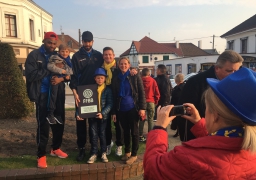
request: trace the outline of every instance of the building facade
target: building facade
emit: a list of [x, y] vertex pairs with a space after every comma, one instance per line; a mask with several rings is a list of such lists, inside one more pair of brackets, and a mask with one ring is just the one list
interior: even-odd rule
[[[191, 43], [179, 43], [178, 41], [174, 43], [159, 43], [153, 40], [146, 36], [139, 41], [133, 41], [130, 48], [120, 55], [120, 57], [124, 56], [129, 58], [133, 67], [138, 67], [139, 69], [148, 68], [151, 72], [152, 75], [156, 75], [156, 62], [162, 62], [162, 64], [168, 64], [167, 69], [167, 73], [170, 75], [175, 75], [176, 70], [173, 69], [175, 66], [178, 70], [178, 65], [173, 64], [173, 62], [179, 62], [178, 64], [185, 66], [184, 63], [187, 63], [187, 61], [184, 61], [184, 58], [189, 57], [202, 56], [206, 56], [211, 55], [200, 48]], [[192, 61], [189, 65], [189, 71], [194, 72], [198, 71], [195, 62], [193, 64]], [[183, 70], [182, 66], [179, 66], [180, 68], [179, 72]]]
[[241, 55], [244, 59], [243, 67], [244, 66], [250, 68], [254, 70], [256, 69], [256, 15], [255, 15], [240, 24], [227, 32], [220, 37], [227, 39], [226, 49], [229, 50], [233, 50], [241, 54]]
[[178, 73], [189, 74], [195, 72], [193, 73], [197, 73], [200, 70], [204, 71], [208, 69], [213, 65], [215, 64], [217, 59], [219, 55], [209, 55], [205, 56], [201, 56], [187, 57], [177, 58], [169, 60], [159, 60], [155, 62], [155, 70], [159, 64], [164, 64], [167, 68], [168, 74], [172, 75], [176, 75]]
[[2, 23], [0, 27], [0, 42], [9, 44], [13, 47], [19, 66], [23, 71], [24, 67], [24, 64], [28, 54], [33, 50], [38, 48], [41, 46], [44, 35], [44, 33], [48, 31], [52, 31], [52, 15], [39, 6], [31, 0], [0, 0], [0, 19]]

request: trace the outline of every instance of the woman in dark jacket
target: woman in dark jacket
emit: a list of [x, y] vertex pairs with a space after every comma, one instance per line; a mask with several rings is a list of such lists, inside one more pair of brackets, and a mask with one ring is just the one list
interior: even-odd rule
[[[126, 164], [132, 164], [137, 158], [137, 153], [139, 145], [139, 131], [138, 126], [139, 118], [145, 115], [146, 103], [145, 95], [142, 80], [138, 74], [133, 76], [130, 75], [130, 62], [128, 58], [122, 57], [119, 61], [120, 72], [117, 77], [113, 77], [113, 95], [114, 99], [113, 116], [113, 121], [121, 125], [124, 135], [125, 150], [125, 154], [122, 158], [123, 161], [126, 161]], [[132, 135], [132, 150], [131, 152], [130, 138]]]

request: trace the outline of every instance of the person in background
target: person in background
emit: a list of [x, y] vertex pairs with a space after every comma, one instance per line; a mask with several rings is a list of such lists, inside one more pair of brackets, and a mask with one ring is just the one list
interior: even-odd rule
[[157, 107], [156, 105], [156, 110], [158, 106], [162, 106], [162, 107], [170, 104], [171, 95], [172, 87], [170, 80], [166, 76], [166, 66], [162, 64], [159, 64], [157, 70], [157, 77], [155, 79], [157, 83], [160, 94], [160, 98]]
[[[65, 158], [69, 156], [60, 149], [62, 142], [63, 133], [64, 129], [65, 113], [65, 86], [64, 81], [70, 80], [70, 76], [61, 77], [53, 76], [51, 79], [51, 72], [47, 68], [47, 64], [49, 60], [50, 56], [58, 54], [55, 50], [58, 38], [55, 32], [47, 32], [44, 36], [43, 43], [39, 49], [34, 50], [30, 52], [26, 60], [25, 65], [25, 70], [27, 90], [28, 95], [31, 101], [35, 102], [36, 108], [37, 130], [37, 134], [36, 138], [37, 142], [37, 168], [47, 168], [46, 155], [46, 149], [49, 137], [49, 127], [51, 127], [53, 136], [52, 141], [51, 150], [50, 154], [53, 156], [57, 156], [61, 158]], [[48, 104], [50, 84], [55, 85], [59, 84], [57, 95], [56, 107], [54, 112], [54, 116], [59, 119], [64, 123], [61, 124], [53, 124], [49, 126], [49, 124], [46, 119], [48, 108]]]
[[[175, 78], [174, 78], [177, 85], [173, 88], [171, 98], [171, 104], [174, 105], [180, 105], [178, 104], [179, 100], [180, 96], [181, 98], [181, 93], [185, 84], [184, 81], [184, 75], [185, 74], [179, 73], [177, 74], [176, 74]], [[173, 130], [177, 130], [176, 133], [173, 137], [178, 137], [179, 135], [179, 130], [177, 124], [178, 122], [177, 118], [174, 118], [171, 124], [171, 129]]]
[[193, 179], [201, 180], [208, 179], [256, 179], [256, 114], [256, 98], [255, 94], [256, 84], [256, 73], [247, 68], [241, 68], [240, 70], [228, 76], [222, 80], [218, 80], [214, 78], [206, 78], [210, 88], [208, 88], [204, 94], [204, 98], [206, 107], [205, 114], [205, 118], [201, 118], [200, 114], [193, 104], [189, 103], [184, 104], [187, 108], [188, 115], [182, 116], [194, 124], [190, 131], [198, 138], [183, 143], [179, 146], [174, 147], [174, 149], [167, 153], [168, 145], [166, 127], [176, 116], [169, 117], [169, 113], [174, 105], [163, 107], [158, 109], [158, 114], [157, 121], [153, 130], [149, 132], [146, 147], [146, 151], [143, 158], [144, 174], [144, 178], [148, 180], [169, 179], [178, 179], [182, 180]]
[[[209, 78], [214, 78], [220, 80], [224, 79], [224, 78], [238, 70], [242, 66], [243, 60], [243, 59], [240, 54], [236, 53], [236, 52], [231, 50], [227, 50], [222, 53], [218, 58], [215, 65], [214, 65], [207, 70], [196, 75], [188, 79], [183, 89], [179, 103], [180, 104], [186, 103], [186, 102], [194, 104], [195, 106], [198, 110], [201, 117], [205, 117], [205, 105], [203, 101], [202, 100], [202, 96], [205, 90], [207, 89], [208, 85], [206, 79]], [[191, 133], [190, 129], [193, 127], [193, 123], [192, 123], [181, 117], [177, 117], [179, 132], [181, 141], [187, 141], [195, 138], [195, 136]]]
[[[146, 111], [147, 118], [146, 119], [148, 123], [148, 133], [153, 127], [153, 121], [155, 110], [155, 105], [159, 103], [158, 102], [160, 98], [160, 94], [156, 81], [150, 76], [150, 72], [148, 68], [144, 68], [142, 71], [142, 77], [143, 85], [145, 93], [146, 101], [147, 106]], [[139, 123], [139, 141], [142, 142], [146, 141], [146, 139], [143, 135], [143, 132], [145, 120], [142, 119]]]
[[101, 53], [98, 51], [92, 48], [93, 44], [93, 34], [89, 31], [85, 31], [82, 35], [82, 41], [83, 47], [80, 48], [79, 51], [74, 54], [71, 61], [72, 63], [73, 75], [71, 75], [70, 87], [74, 95], [75, 103], [76, 107], [76, 111], [75, 115], [76, 119], [77, 143], [79, 151], [79, 152], [76, 159], [77, 161], [81, 161], [84, 159], [85, 155], [85, 147], [87, 136], [87, 130], [86, 119], [80, 118], [77, 113], [78, 108], [78, 104], [80, 101], [80, 99], [77, 92], [77, 86], [84, 85], [95, 84], [94, 74], [96, 70], [97, 69], [102, 66], [103, 62], [103, 58]]
[[[123, 161], [126, 161], [126, 164], [130, 164], [134, 163], [137, 159], [137, 153], [139, 145], [139, 130], [138, 126], [139, 118], [145, 116], [146, 103], [145, 94], [142, 81], [140, 75], [137, 74], [133, 76], [130, 75], [130, 60], [125, 57], [121, 57], [119, 61], [119, 66], [120, 72], [113, 80], [113, 88], [114, 106], [112, 111], [113, 117], [113, 121], [121, 124], [121, 127], [124, 133], [125, 154], [122, 158]], [[132, 151], [131, 148], [130, 137], [132, 137]]]
[[102, 162], [106, 163], [108, 160], [106, 153], [107, 148], [106, 143], [106, 131], [107, 119], [109, 116], [109, 114], [113, 105], [113, 101], [112, 92], [110, 88], [106, 86], [105, 82], [107, 75], [104, 69], [102, 68], [97, 68], [94, 75], [96, 83], [97, 83], [98, 87], [97, 92], [98, 90], [99, 112], [96, 118], [90, 118], [88, 119], [89, 125], [90, 138], [91, 146], [91, 155], [88, 161], [86, 162], [89, 164], [94, 163], [97, 158], [98, 148], [98, 139], [100, 139], [101, 157]]

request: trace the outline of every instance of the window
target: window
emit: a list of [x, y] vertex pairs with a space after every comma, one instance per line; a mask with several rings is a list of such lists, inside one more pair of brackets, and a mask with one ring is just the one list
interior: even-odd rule
[[169, 60], [169, 55], [164, 55], [163, 58], [163, 60]]
[[149, 57], [147, 56], [143, 56], [143, 63], [149, 63]]
[[247, 38], [242, 38], [241, 41], [241, 53], [247, 53]]
[[5, 20], [6, 32], [6, 36], [9, 37], [17, 37], [17, 33], [16, 22], [16, 17], [15, 15], [11, 15], [5, 14]]
[[175, 74], [180, 73], [182, 73], [182, 65], [180, 64], [175, 64]]
[[172, 65], [166, 65], [167, 73], [170, 75], [172, 75]]
[[34, 21], [31, 19], [29, 19], [30, 33], [30, 40], [33, 41], [35, 40], [34, 31]]
[[234, 50], [234, 41], [228, 41], [228, 49], [230, 50]]

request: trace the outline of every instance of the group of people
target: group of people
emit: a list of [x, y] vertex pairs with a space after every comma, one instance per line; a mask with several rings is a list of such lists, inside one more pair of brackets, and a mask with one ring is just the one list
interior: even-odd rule
[[[103, 54], [92, 48], [93, 44], [93, 36], [91, 32], [85, 31], [82, 35], [82, 42], [83, 46], [70, 59], [70, 48], [64, 45], [60, 45], [57, 53], [56, 51], [58, 36], [53, 32], [49, 32], [45, 33], [43, 43], [41, 47], [31, 52], [28, 56], [25, 65], [25, 69], [28, 95], [31, 101], [35, 102], [36, 106], [36, 118], [38, 123], [37, 134], [37, 143], [38, 147], [37, 156], [38, 168], [47, 168], [46, 157], [46, 148], [49, 136], [49, 127], [51, 127], [53, 135], [52, 149], [50, 155], [65, 159], [69, 155], [60, 149], [63, 133], [65, 121], [65, 111], [64, 107], [65, 99], [65, 86], [64, 82], [68, 82], [74, 96], [76, 107], [75, 117], [76, 119], [77, 144], [79, 151], [76, 160], [81, 162], [85, 157], [85, 147], [87, 136], [87, 120], [89, 125], [89, 137], [91, 146], [90, 157], [86, 163], [94, 163], [99, 155], [98, 144], [98, 137], [100, 140], [100, 153], [102, 162], [108, 162], [107, 154], [109, 155], [113, 146], [112, 137], [111, 120], [115, 124], [116, 146], [115, 153], [124, 161], [128, 164], [132, 164], [137, 158], [137, 153], [139, 146], [139, 141], [145, 141], [143, 134], [144, 122], [146, 118], [148, 122], [148, 131], [153, 130], [153, 122], [156, 105], [164, 106], [170, 104], [170, 97], [172, 88], [169, 79], [165, 76], [167, 68], [163, 65], [159, 65], [157, 71], [158, 75], [154, 81], [150, 74], [150, 70], [145, 67], [140, 74], [137, 68], [131, 67], [130, 60], [125, 57], [120, 58], [118, 62], [115, 61], [115, 57], [114, 50], [110, 47], [103, 48]], [[96, 117], [85, 119], [80, 117], [78, 113], [78, 109], [80, 98], [77, 91], [77, 86], [97, 84], [99, 112]], [[125, 144], [124, 152], [124, 156], [122, 150]]]
[[[39, 168], [46, 168], [46, 147], [49, 137], [49, 126], [52, 130], [53, 137], [50, 155], [65, 159], [69, 155], [60, 149], [65, 123], [65, 82], [70, 81], [69, 85], [74, 95], [76, 107], [75, 117], [76, 121], [77, 143], [79, 151], [76, 161], [82, 161], [85, 157], [85, 147], [87, 136], [87, 119], [81, 118], [78, 113], [78, 106], [80, 99], [77, 90], [78, 86], [93, 84], [97, 84], [99, 112], [95, 118], [88, 118], [90, 142], [91, 146], [90, 157], [86, 163], [94, 163], [99, 153], [98, 138], [100, 139], [100, 154], [102, 162], [109, 162], [107, 157], [111, 152], [113, 146], [112, 137], [111, 120], [114, 122], [116, 135], [116, 155], [122, 156], [121, 160], [131, 164], [136, 161], [139, 141], [145, 141], [143, 134], [144, 120], [148, 121], [148, 134], [144, 161], [145, 179], [199, 179], [212, 178], [223, 179], [256, 178], [256, 157], [253, 153], [256, 149], [255, 141], [256, 137], [256, 106], [255, 102], [256, 76], [255, 72], [241, 66], [243, 61], [242, 57], [234, 51], [225, 51], [218, 58], [216, 64], [209, 69], [194, 76], [183, 84], [183, 74], [176, 74], [175, 81], [177, 85], [173, 90], [169, 79], [166, 75], [166, 66], [158, 65], [156, 79], [151, 78], [149, 69], [145, 68], [141, 73], [136, 68], [132, 67], [128, 58], [122, 57], [116, 63], [114, 51], [111, 47], [105, 47], [102, 54], [93, 48], [93, 34], [86, 30], [82, 35], [82, 46], [70, 60], [68, 47], [61, 45], [57, 54], [56, 50], [58, 36], [53, 32], [46, 32], [42, 46], [28, 55], [25, 65], [27, 88], [29, 99], [36, 103], [36, 118], [38, 123], [37, 134], [37, 164]], [[173, 119], [182, 143], [171, 151], [167, 153], [168, 145], [168, 136], [166, 129]], [[187, 114], [177, 117], [168, 115], [175, 104], [184, 105]], [[157, 120], [153, 126], [154, 115], [157, 108]], [[123, 145], [125, 146], [123, 155], [122, 151]]]

